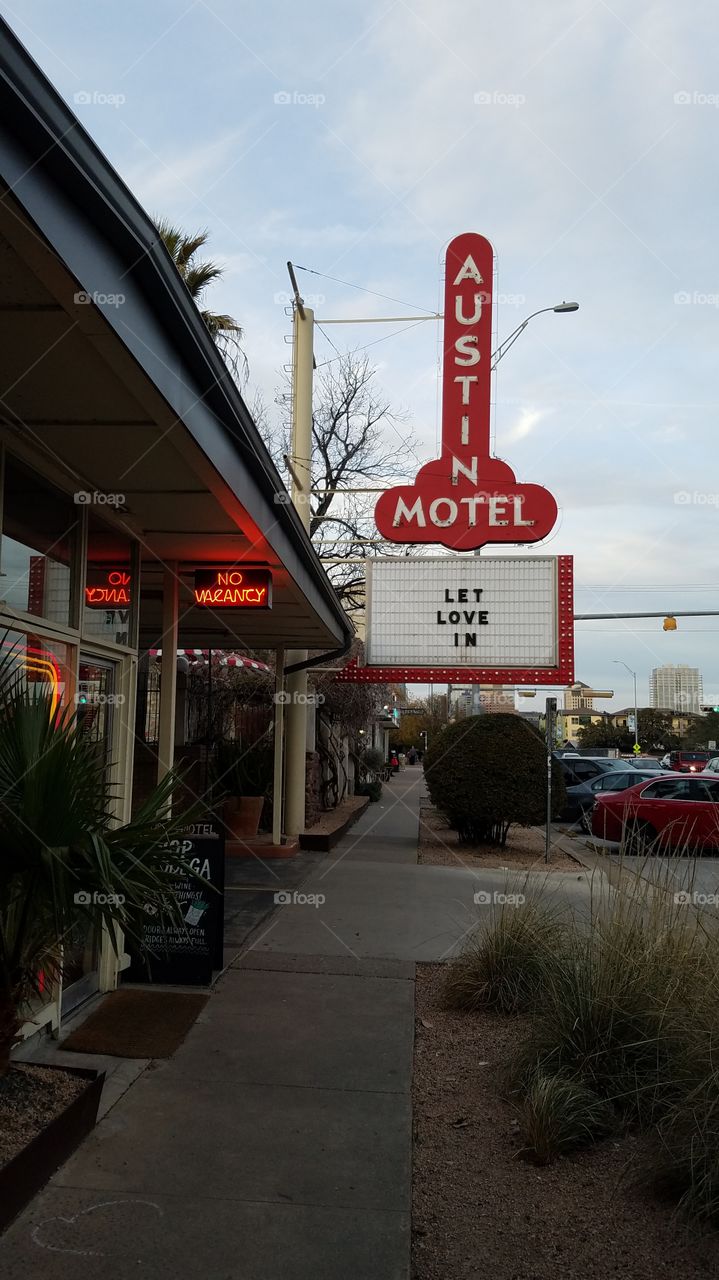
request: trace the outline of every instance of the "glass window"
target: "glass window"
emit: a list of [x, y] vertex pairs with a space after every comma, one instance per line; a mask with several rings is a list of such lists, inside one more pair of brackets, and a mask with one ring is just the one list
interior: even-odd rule
[[601, 776], [597, 781], [597, 789], [611, 791], [619, 791], [635, 784], [642, 780], [636, 774], [624, 773], [617, 770], [611, 770]]
[[8, 456], [5, 464], [1, 558], [2, 562], [1, 594], [5, 602], [15, 609], [65, 625], [71, 623], [71, 566], [79, 524], [79, 509], [68, 496], [55, 489], [30, 470]]
[[577, 776], [580, 781], [586, 781], [597, 776], [601, 771], [598, 765], [592, 761], [586, 760], [581, 761], [573, 761], [572, 766]]
[[641, 798], [668, 799], [688, 799], [690, 783], [688, 779], [676, 778], [663, 778], [649, 784], [641, 793]]
[[69, 685], [68, 672], [69, 648], [64, 644], [23, 632], [2, 630], [0, 634], [0, 654], [8, 660], [22, 677], [31, 693], [50, 698], [50, 715], [54, 716], [56, 712], [66, 705]]
[[136, 591], [133, 570], [133, 540], [106, 523], [90, 511], [88, 521], [88, 547], [84, 593], [82, 630], [84, 636], [114, 644], [131, 645], [133, 641], [133, 611], [136, 605]]
[[697, 801], [711, 802], [715, 803], [719, 802], [719, 780], [705, 781], [701, 778], [691, 782], [688, 798]]

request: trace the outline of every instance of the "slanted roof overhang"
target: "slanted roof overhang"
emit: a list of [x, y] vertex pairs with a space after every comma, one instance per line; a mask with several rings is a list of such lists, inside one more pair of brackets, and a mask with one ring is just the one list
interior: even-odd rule
[[[160, 619], [159, 592], [163, 565], [177, 562], [181, 578], [182, 644], [192, 647], [283, 645], [318, 648], [347, 644], [354, 633], [247, 409], [150, 219], [5, 23], [0, 21], [0, 319], [3, 331], [4, 370], [0, 378], [0, 423], [11, 448], [43, 462], [65, 486], [125, 495], [117, 514], [141, 541], [146, 602], [142, 612], [143, 644], [156, 641]], [[270, 566], [275, 580], [273, 610], [240, 615], [192, 608], [188, 588], [193, 567], [238, 560]]]

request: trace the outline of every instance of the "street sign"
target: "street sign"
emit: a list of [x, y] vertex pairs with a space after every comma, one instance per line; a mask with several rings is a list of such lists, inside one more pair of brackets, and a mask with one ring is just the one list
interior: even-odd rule
[[573, 681], [572, 558], [546, 556], [504, 557], [439, 556], [422, 558], [378, 558], [367, 561], [367, 614], [366, 665], [350, 664], [337, 674], [337, 680], [397, 683], [413, 680], [488, 684], [567, 685]]
[[635, 732], [636, 727], [636, 723], [635, 716], [631, 714], [627, 716], [626, 728], [630, 732]]
[[375, 507], [375, 522], [382, 537], [392, 542], [440, 544], [455, 551], [474, 550], [486, 544], [520, 544], [538, 542], [549, 534], [557, 521], [557, 502], [543, 486], [518, 483], [511, 466], [490, 454], [491, 372], [494, 253], [488, 239], [476, 233], [465, 233], [452, 240], [447, 249], [445, 270], [444, 341], [441, 457], [422, 466], [413, 483], [390, 488], [381, 495]]
[[[223, 967], [224, 881], [225, 846], [224, 829], [218, 824], [206, 821], [189, 825], [169, 849], [166, 867], [171, 875], [173, 892], [181, 904], [181, 919], [172, 926], [159, 922], [156, 913], [148, 912], [142, 926], [142, 952], [133, 953], [132, 964], [126, 975], [130, 981], [170, 984], [209, 985], [213, 971]], [[203, 885], [173, 860], [173, 855], [211, 883], [212, 888]]]
[[640, 743], [635, 743], [633, 747], [633, 753], [637, 756], [641, 754], [642, 749]]

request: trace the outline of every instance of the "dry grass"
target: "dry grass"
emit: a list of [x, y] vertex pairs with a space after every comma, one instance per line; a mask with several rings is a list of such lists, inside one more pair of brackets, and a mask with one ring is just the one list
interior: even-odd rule
[[653, 880], [629, 878], [622, 892], [594, 891], [589, 920], [558, 921], [552, 902], [535, 897], [519, 908], [502, 908], [487, 929], [472, 936], [463, 954], [448, 969], [447, 1000], [452, 1006], [472, 1010], [484, 1008], [510, 1013], [531, 1009], [534, 1015], [528, 1035], [512, 1056], [509, 1089], [521, 1115], [526, 1151], [543, 1162], [607, 1132], [612, 1123], [655, 1135], [657, 1142], [652, 1174], [660, 1185], [672, 1189], [680, 1211], [697, 1220], [719, 1223], [719, 958], [717, 918], [678, 900], [665, 868]]

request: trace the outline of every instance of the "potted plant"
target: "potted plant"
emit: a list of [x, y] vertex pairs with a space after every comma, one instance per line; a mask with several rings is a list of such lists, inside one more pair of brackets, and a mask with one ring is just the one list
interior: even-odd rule
[[223, 822], [231, 840], [243, 840], [257, 835], [265, 800], [271, 789], [273, 776], [273, 750], [271, 742], [265, 739], [249, 744], [238, 739], [220, 742], [216, 748], [213, 766], [213, 800], [223, 804]]

